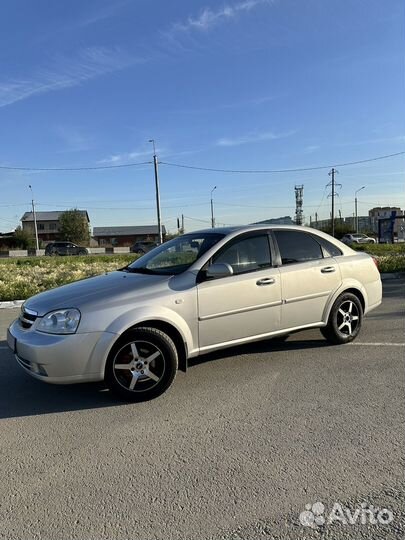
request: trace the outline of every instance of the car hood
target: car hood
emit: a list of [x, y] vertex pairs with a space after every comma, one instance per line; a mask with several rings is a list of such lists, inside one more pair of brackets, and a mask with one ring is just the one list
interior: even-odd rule
[[133, 302], [135, 294], [137, 299], [154, 294], [166, 288], [170, 276], [136, 274], [119, 271], [115, 271], [98, 276], [85, 279], [41, 293], [32, 297], [25, 302], [26, 307], [37, 312], [40, 317], [55, 309], [70, 308], [77, 308], [82, 311], [87, 311], [99, 306], [105, 307], [109, 304], [120, 302]]

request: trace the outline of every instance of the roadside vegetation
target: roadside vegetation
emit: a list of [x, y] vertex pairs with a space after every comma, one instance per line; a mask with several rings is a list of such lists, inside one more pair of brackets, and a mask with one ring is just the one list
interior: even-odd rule
[[129, 255], [68, 257], [36, 257], [12, 259], [0, 259], [0, 301], [25, 299], [37, 293], [85, 278], [116, 270], [125, 266], [137, 258], [133, 253]]
[[[52, 288], [75, 281], [121, 268], [137, 258], [135, 254], [123, 254], [110, 256], [40, 257], [0, 259], [0, 301], [25, 299], [33, 295]], [[405, 244], [369, 244], [353, 246], [355, 250], [368, 252], [378, 260], [380, 272], [405, 272]]]
[[388, 273], [393, 272], [405, 272], [405, 243], [400, 243], [396, 244], [370, 244], [356, 245], [350, 246], [357, 251], [363, 251], [368, 253], [375, 257], [378, 261], [380, 272]]

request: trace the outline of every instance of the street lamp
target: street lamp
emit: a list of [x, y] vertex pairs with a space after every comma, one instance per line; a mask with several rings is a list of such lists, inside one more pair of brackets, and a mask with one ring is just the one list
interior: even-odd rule
[[355, 223], [356, 233], [358, 233], [358, 217], [357, 200], [357, 193], [365, 188], [367, 186], [362, 186], [362, 187], [355, 191]]
[[161, 219], [160, 193], [159, 183], [158, 168], [158, 161], [156, 153], [155, 143], [155, 139], [150, 139], [148, 142], [152, 143], [153, 147], [153, 160], [154, 166], [155, 184], [156, 198], [157, 218], [158, 226], [159, 244], [163, 244], [163, 239]]
[[216, 190], [217, 186], [213, 186], [215, 187], [211, 190], [211, 224], [212, 228], [215, 228], [214, 208], [213, 203], [213, 192]]
[[32, 187], [30, 184], [29, 186], [28, 186], [31, 192], [32, 198], [32, 208], [34, 224], [35, 233], [36, 245], [36, 250], [39, 250], [39, 243], [37, 225], [36, 214], [34, 201], [34, 197]]

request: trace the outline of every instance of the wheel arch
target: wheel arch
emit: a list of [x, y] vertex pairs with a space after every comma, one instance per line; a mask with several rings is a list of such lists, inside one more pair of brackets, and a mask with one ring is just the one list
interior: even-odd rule
[[166, 321], [160, 319], [150, 318], [138, 322], [126, 328], [123, 332], [118, 335], [116, 340], [112, 344], [106, 358], [109, 356], [112, 349], [117, 341], [135, 329], [146, 327], [154, 328], [163, 332], [171, 338], [175, 345], [178, 355], [178, 369], [182, 371], [186, 372], [187, 368], [188, 350], [187, 344], [179, 330], [172, 324]]
[[366, 312], [367, 304], [367, 297], [366, 292], [360, 284], [355, 284], [349, 283], [347, 284], [343, 284], [331, 297], [325, 308], [324, 313], [322, 319], [325, 324], [328, 322], [330, 312], [334, 303], [339, 296], [345, 293], [351, 293], [355, 295], [359, 300], [362, 306], [363, 314]]

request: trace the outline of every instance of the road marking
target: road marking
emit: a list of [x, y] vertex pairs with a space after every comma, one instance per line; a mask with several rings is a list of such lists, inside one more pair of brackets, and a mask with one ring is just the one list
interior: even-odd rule
[[405, 345], [405, 343], [397, 343], [381, 342], [371, 343], [355, 342], [351, 342], [353, 343], [349, 343], [349, 345], [366, 346], [385, 346], [404, 347]]

